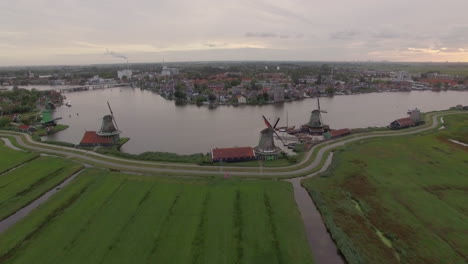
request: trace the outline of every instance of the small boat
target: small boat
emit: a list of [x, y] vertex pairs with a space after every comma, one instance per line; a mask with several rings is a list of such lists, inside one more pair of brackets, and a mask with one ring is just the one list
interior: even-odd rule
[[70, 101], [67, 101], [65, 105], [69, 107], [71, 107], [72, 106]]

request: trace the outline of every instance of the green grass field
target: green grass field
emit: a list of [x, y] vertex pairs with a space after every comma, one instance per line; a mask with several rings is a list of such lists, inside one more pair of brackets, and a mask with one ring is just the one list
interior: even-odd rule
[[82, 164], [75, 163], [61, 158], [45, 157], [40, 157], [31, 161], [27, 162], [22, 166], [8, 172], [0, 176], [0, 221], [28, 204], [76, 172], [83, 168]]
[[449, 142], [448, 138], [467, 142], [468, 130], [468, 114], [445, 116], [445, 120], [447, 129], [434, 132], [426, 132], [419, 135], [366, 140], [347, 146], [336, 152], [332, 166], [329, 171], [320, 177], [310, 179], [303, 182], [316, 202], [329, 228], [337, 240], [349, 263], [468, 263], [468, 148]]
[[286, 182], [251, 180], [220, 179], [216, 180], [158, 178], [149, 176], [128, 175], [96, 169], [88, 169], [50, 200], [0, 236], [0, 263], [269, 263], [312, 263], [312, 256], [304, 232], [304, 228], [294, 201], [292, 186]]
[[9, 148], [5, 145], [4, 141], [0, 139], [0, 174], [10, 169], [20, 165], [39, 156], [38, 154], [29, 152], [19, 151], [13, 150]]

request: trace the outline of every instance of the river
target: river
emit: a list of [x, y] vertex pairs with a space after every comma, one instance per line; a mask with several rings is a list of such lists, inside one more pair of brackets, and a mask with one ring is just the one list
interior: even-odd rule
[[[111, 104], [118, 127], [123, 131], [122, 136], [132, 138], [121, 149], [126, 152], [137, 153], [148, 151], [174, 152], [179, 154], [206, 153], [213, 147], [255, 146], [259, 138], [259, 133], [265, 126], [262, 120], [262, 114], [273, 121], [277, 117], [281, 118], [278, 126], [286, 126], [286, 116], [288, 116], [288, 123], [297, 127], [307, 122], [311, 111], [316, 107], [316, 99], [310, 98], [299, 101], [259, 106], [220, 106], [213, 110], [203, 106], [199, 107], [195, 105], [176, 106], [174, 101], [168, 101], [155, 93], [137, 88], [123, 87], [100, 90], [66, 93], [67, 101], [71, 101], [72, 107], [63, 106], [56, 108], [55, 117], [62, 117], [59, 123], [71, 125], [68, 129], [43, 139], [79, 143], [86, 130], [99, 130], [102, 117], [109, 113], [106, 100]], [[468, 105], [468, 92], [448, 91], [441, 92], [423, 91], [376, 93], [328, 97], [320, 99], [322, 109], [328, 111], [322, 115], [325, 123], [330, 125], [331, 129], [377, 126], [385, 126], [395, 119], [405, 117], [407, 110], [417, 107], [424, 112], [447, 109], [458, 104]]]

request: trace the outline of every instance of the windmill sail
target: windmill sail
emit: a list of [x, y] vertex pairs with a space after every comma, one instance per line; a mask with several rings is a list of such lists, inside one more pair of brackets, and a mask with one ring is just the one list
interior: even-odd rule
[[111, 114], [113, 122], [114, 122], [117, 129], [118, 131], [118, 126], [116, 122], [115, 117], [114, 118], [113, 112], [111, 108], [110, 104], [107, 100], [107, 104]]

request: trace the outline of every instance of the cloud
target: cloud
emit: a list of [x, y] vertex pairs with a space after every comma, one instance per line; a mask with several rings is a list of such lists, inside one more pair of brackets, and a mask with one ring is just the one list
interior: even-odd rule
[[202, 45], [210, 48], [220, 47], [224, 47], [228, 45], [227, 43], [205, 43]]
[[360, 32], [353, 30], [342, 30], [340, 31], [336, 31], [330, 34], [330, 38], [332, 39], [341, 40], [347, 40], [352, 39], [360, 35]]
[[265, 38], [275, 38], [279, 36], [275, 33], [269, 32], [246, 32], [245, 35], [247, 37]]

